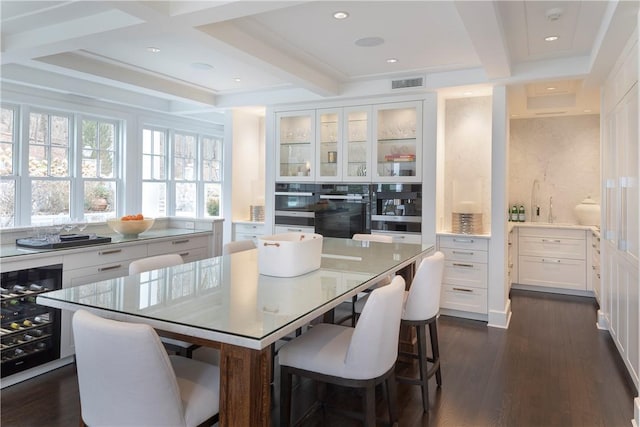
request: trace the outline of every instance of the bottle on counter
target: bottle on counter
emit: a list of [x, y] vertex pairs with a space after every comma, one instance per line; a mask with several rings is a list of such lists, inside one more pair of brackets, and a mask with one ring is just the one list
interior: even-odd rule
[[518, 220], [518, 209], [516, 205], [514, 204], [511, 209], [511, 221], [513, 222], [517, 222]]
[[521, 222], [525, 222], [526, 217], [525, 214], [525, 209], [523, 205], [520, 205], [519, 209], [518, 210], [518, 221]]

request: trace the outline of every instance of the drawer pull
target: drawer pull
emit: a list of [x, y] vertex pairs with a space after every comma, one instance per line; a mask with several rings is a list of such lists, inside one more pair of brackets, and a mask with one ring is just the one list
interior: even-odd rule
[[189, 252], [186, 252], [178, 254], [182, 257], [185, 257], [189, 255]]
[[122, 250], [120, 249], [113, 249], [111, 250], [100, 251], [99, 254], [100, 255], [107, 255], [114, 254], [122, 252]]
[[467, 255], [471, 256], [474, 255], [474, 252], [468, 251], [459, 251], [453, 250], [452, 253], [455, 254]]
[[561, 260], [559, 259], [552, 260], [548, 259], [542, 258], [542, 262], [545, 263], [545, 262], [547, 263], [551, 262], [552, 263], [561, 263]]
[[467, 239], [457, 238], [453, 238], [454, 243], [455, 242], [464, 243], [474, 243], [474, 239]]
[[541, 238], [542, 242], [553, 243], [561, 243], [561, 240], [559, 239], [542, 239]]
[[294, 232], [302, 232], [302, 229], [300, 228], [287, 228], [287, 231]]
[[455, 267], [472, 268], [475, 266], [472, 264], [455, 263], [451, 264]]
[[101, 272], [118, 269], [122, 267], [122, 266], [123, 265], [120, 264], [116, 265], [105, 267], [98, 268], [98, 271]]
[[189, 241], [189, 239], [184, 239], [182, 240], [178, 240], [172, 241], [172, 244], [176, 245], [177, 244], [181, 244], [188, 243]]
[[454, 291], [458, 291], [470, 293], [473, 293], [473, 290], [469, 289], [459, 288], [454, 288], [456, 287], [452, 288]]

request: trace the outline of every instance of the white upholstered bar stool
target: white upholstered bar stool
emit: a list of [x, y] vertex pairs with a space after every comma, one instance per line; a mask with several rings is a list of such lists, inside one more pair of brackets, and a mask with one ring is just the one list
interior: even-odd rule
[[[383, 243], [393, 243], [393, 238], [391, 235], [373, 234], [363, 234], [354, 234], [351, 239], [358, 241], [376, 242]], [[358, 295], [353, 295], [351, 302], [351, 315], [343, 317], [334, 323], [341, 324], [351, 318], [351, 326], [354, 327], [356, 323], [357, 317], [362, 310], [361, 309], [365, 302], [360, 302], [360, 308], [358, 311]], [[378, 282], [372, 285], [368, 291], [375, 288], [389, 284], [392, 280], [392, 276], [387, 276]]]
[[[416, 329], [417, 343], [417, 353], [401, 353], [401, 355], [410, 357], [418, 360], [419, 370], [419, 378], [397, 377], [398, 381], [415, 385], [420, 385], [422, 389], [423, 412], [428, 412], [429, 408], [428, 391], [428, 380], [435, 374], [438, 387], [442, 384], [439, 349], [437, 330], [437, 317], [440, 305], [440, 298], [444, 265], [444, 253], [436, 252], [432, 255], [424, 258], [420, 264], [410, 286], [409, 291], [405, 291], [405, 300], [401, 324]], [[429, 358], [427, 354], [426, 335], [428, 325], [432, 354]], [[428, 363], [432, 364], [430, 369]]]
[[[156, 269], [174, 266], [183, 264], [183, 260], [180, 254], [164, 254], [140, 259], [132, 261], [129, 266], [129, 274], [132, 275]], [[175, 339], [165, 337], [161, 337], [161, 340], [167, 349], [189, 358], [191, 358], [193, 351], [199, 347], [198, 345]]]
[[364, 413], [362, 417], [366, 426], [374, 426], [376, 422], [375, 409], [375, 386], [384, 383], [386, 392], [391, 425], [397, 420], [396, 402], [395, 367], [398, 351], [399, 330], [405, 284], [402, 276], [396, 276], [390, 285], [377, 288], [370, 294], [368, 302], [355, 328], [340, 325], [323, 323], [316, 325], [304, 334], [287, 343], [280, 349], [279, 356], [281, 374], [280, 425], [285, 427], [291, 424], [292, 375], [296, 375], [310, 378], [322, 383], [330, 383], [348, 387], [363, 389]]
[[78, 310], [73, 317], [73, 328], [81, 408], [81, 424], [92, 427], [109, 426], [199, 426], [212, 425], [218, 418], [220, 393], [219, 388], [220, 378], [219, 367], [178, 356], [168, 356], [154, 329], [150, 325], [121, 322], [102, 318], [83, 310]]
[[223, 249], [223, 254], [226, 255], [247, 250], [255, 249], [256, 247], [255, 243], [251, 240], [241, 240], [239, 241], [231, 241], [224, 244]]

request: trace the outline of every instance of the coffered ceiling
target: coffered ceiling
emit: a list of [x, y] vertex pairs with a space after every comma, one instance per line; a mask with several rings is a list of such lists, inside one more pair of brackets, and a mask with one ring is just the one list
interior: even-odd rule
[[[596, 105], [588, 107], [597, 110], [597, 89], [637, 22], [638, 1], [201, 1], [5, 1], [0, 2], [2, 43], [1, 74], [3, 84], [21, 84], [172, 113], [205, 117], [209, 111], [238, 106], [315, 102], [324, 100], [440, 90], [453, 87], [476, 88], [496, 84], [509, 84], [512, 109], [523, 115], [553, 107], [548, 87], [562, 85], [565, 107], [571, 100], [585, 102], [595, 93]], [[391, 80], [421, 77], [423, 84], [417, 88], [391, 89]], [[336, 11], [347, 12], [345, 20], [333, 18]], [[557, 36], [557, 41], [544, 41], [548, 36]], [[530, 101], [544, 96], [545, 101]]]

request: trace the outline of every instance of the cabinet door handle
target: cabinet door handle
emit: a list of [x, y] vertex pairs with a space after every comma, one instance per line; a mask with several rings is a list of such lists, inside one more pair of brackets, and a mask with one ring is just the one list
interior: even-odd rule
[[101, 251], [97, 254], [102, 255], [107, 255], [114, 254], [122, 252], [122, 250], [120, 249], [112, 249], [110, 250]]
[[542, 262], [545, 263], [561, 263], [561, 260], [559, 259], [548, 259], [542, 258]]
[[472, 264], [455, 263], [451, 264], [455, 267], [472, 268], [475, 266]]
[[177, 244], [181, 244], [188, 243], [189, 241], [189, 239], [186, 239], [182, 240], [178, 240], [172, 241], [172, 244], [176, 245]]
[[473, 293], [473, 290], [469, 289], [459, 288], [454, 288], [456, 287], [452, 288], [454, 291], [458, 291], [470, 293]]
[[561, 243], [561, 240], [559, 239], [542, 239], [542, 242], [559, 243]]
[[98, 268], [98, 271], [101, 272], [118, 269], [122, 267], [121, 263], [116, 265], [106, 267], [102, 267]]
[[455, 242], [464, 243], [474, 243], [474, 239], [467, 239], [457, 238], [453, 238], [454, 243]]
[[459, 251], [453, 250], [452, 252], [453, 254], [470, 255], [470, 256], [474, 255], [474, 252], [468, 251]]
[[296, 232], [302, 232], [302, 229], [298, 228], [299, 229], [291, 228], [287, 228], [287, 231]]

